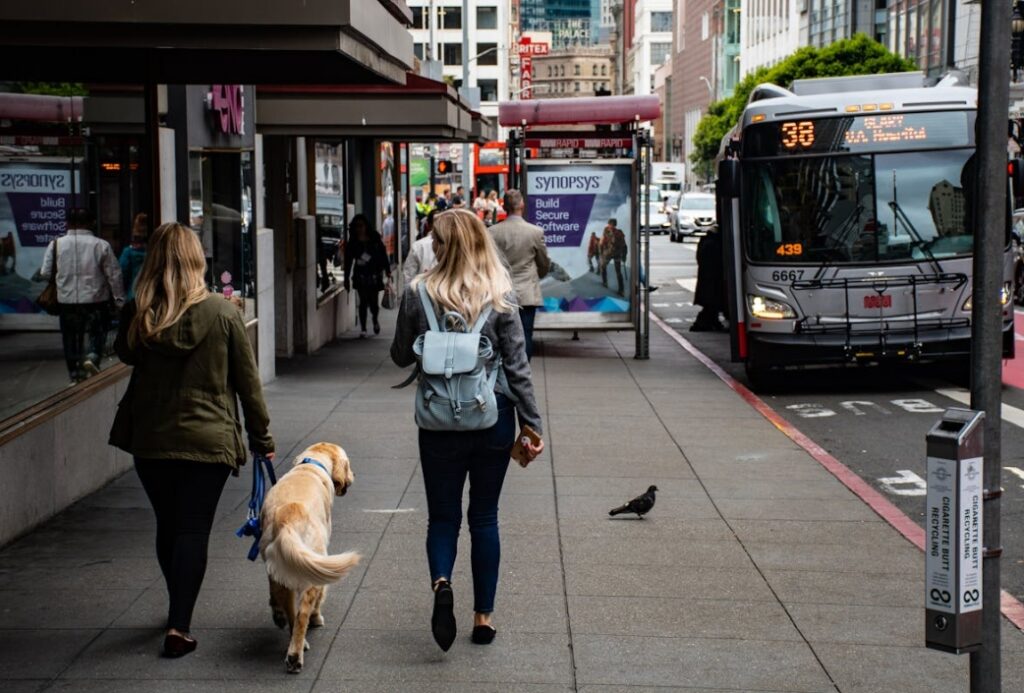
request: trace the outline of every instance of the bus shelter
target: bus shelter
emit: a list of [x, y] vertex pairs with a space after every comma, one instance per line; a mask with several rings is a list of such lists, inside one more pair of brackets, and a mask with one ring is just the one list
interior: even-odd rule
[[523, 191], [527, 220], [543, 228], [553, 267], [541, 283], [544, 303], [537, 316], [536, 329], [579, 330], [635, 330], [637, 359], [649, 357], [649, 282], [644, 268], [649, 266], [651, 136], [642, 123], [655, 120], [661, 113], [658, 98], [654, 95], [517, 101], [499, 104], [499, 124], [511, 128], [507, 145], [511, 185]]

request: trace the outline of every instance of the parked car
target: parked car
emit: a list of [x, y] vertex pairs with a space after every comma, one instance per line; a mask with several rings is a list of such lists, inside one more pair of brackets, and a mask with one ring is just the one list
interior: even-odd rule
[[683, 242], [686, 237], [704, 233], [710, 227], [716, 223], [716, 215], [715, 196], [707, 193], [687, 192], [681, 194], [677, 204], [678, 208], [672, 216], [670, 238], [671, 242]]
[[658, 186], [650, 185], [648, 188], [650, 194], [649, 201], [649, 227], [647, 226], [648, 221], [643, 208], [640, 209], [641, 216], [640, 221], [641, 228], [649, 228], [651, 233], [669, 233], [671, 226], [671, 221], [666, 209], [665, 205], [667, 197]]

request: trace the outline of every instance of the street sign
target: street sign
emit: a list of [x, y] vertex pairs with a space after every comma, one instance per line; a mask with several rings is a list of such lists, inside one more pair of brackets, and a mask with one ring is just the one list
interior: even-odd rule
[[984, 412], [951, 408], [927, 435], [926, 552], [925, 573], [926, 645], [931, 648], [959, 654], [977, 650], [981, 643], [982, 576], [982, 510], [983, 488], [982, 427]]
[[517, 45], [516, 50], [520, 58], [520, 73], [521, 99], [532, 99], [532, 84], [533, 80], [532, 57], [548, 55], [550, 46], [548, 43], [534, 42], [530, 36], [523, 36]]

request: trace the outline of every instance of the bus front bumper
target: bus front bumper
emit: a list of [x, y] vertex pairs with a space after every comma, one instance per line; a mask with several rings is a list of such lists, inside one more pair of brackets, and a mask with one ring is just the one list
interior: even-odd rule
[[[775, 333], [752, 330], [747, 332], [747, 361], [762, 366], [787, 366], [904, 360], [915, 361], [956, 360], [970, 357], [971, 326], [959, 326], [949, 328], [920, 330], [915, 343], [914, 335], [901, 332], [888, 334], [870, 333], [852, 333], [849, 337], [844, 333], [811, 334]], [[1014, 324], [1010, 322], [1003, 324], [1003, 352], [1005, 358], [1012, 358], [1014, 353]]]

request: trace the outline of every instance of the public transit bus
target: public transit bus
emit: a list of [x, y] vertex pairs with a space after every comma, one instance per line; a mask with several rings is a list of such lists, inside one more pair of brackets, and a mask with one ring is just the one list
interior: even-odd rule
[[[510, 180], [507, 148], [507, 144], [503, 141], [493, 141], [480, 145], [473, 145], [474, 151], [474, 192], [478, 191], [487, 192], [493, 190], [497, 192], [500, 198], [511, 185]], [[524, 155], [528, 158], [536, 157], [537, 152], [536, 148], [525, 148]], [[521, 169], [521, 164], [516, 167]]]
[[509, 186], [508, 163], [507, 151], [505, 142], [488, 142], [482, 145], [474, 145], [474, 190], [486, 192], [492, 190], [497, 191], [500, 198]]
[[[771, 84], [756, 88], [735, 130], [723, 142], [716, 193], [722, 227], [733, 361], [743, 361], [754, 386], [778, 381], [779, 367], [903, 360], [958, 360], [970, 363], [973, 234], [971, 227], [977, 92], [950, 79], [925, 88], [920, 72], [891, 75], [797, 80], [789, 91]], [[1012, 260], [1007, 229], [1003, 292], [1004, 354], [1013, 355]]]

